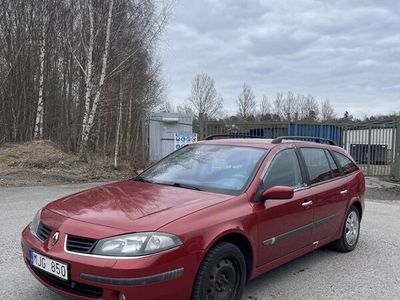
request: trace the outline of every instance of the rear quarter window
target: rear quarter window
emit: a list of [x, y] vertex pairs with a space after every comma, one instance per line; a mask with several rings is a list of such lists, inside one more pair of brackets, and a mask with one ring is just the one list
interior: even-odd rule
[[337, 177], [341, 176], [341, 174], [338, 166], [334, 160], [331, 154], [328, 150], [324, 150], [329, 162], [330, 168], [331, 168], [333, 177]]
[[334, 152], [334, 154], [338, 161], [342, 169], [344, 174], [349, 174], [358, 170], [359, 170], [357, 166], [351, 159], [344, 155], [340, 153], [336, 152]]
[[301, 148], [300, 150], [304, 159], [310, 178], [310, 183], [313, 184], [325, 181], [333, 178], [334, 177], [327, 157], [323, 149], [315, 148]]

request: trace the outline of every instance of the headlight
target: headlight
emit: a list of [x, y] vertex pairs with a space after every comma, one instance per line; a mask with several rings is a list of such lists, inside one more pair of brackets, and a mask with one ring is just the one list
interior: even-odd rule
[[164, 251], [178, 246], [182, 244], [181, 240], [177, 237], [168, 233], [150, 232], [144, 232], [140, 233], [128, 234], [104, 239], [100, 240], [96, 245], [91, 254], [110, 256], [140, 256], [152, 254]]
[[35, 214], [35, 215], [32, 221], [29, 226], [31, 233], [36, 236], [37, 234], [38, 228], [40, 223], [41, 209]]

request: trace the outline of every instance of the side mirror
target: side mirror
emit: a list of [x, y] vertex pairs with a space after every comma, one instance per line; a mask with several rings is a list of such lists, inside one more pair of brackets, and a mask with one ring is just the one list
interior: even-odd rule
[[264, 201], [268, 199], [290, 199], [293, 197], [294, 193], [294, 192], [293, 188], [286, 186], [275, 186], [265, 190], [262, 194], [262, 198]]
[[134, 169], [134, 172], [137, 176], [141, 174], [144, 170], [142, 169]]

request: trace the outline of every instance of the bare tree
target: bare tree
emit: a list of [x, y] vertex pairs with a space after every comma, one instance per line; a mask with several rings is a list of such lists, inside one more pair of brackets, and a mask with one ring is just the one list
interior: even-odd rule
[[298, 118], [299, 120], [303, 120], [307, 118], [309, 113], [307, 103], [307, 97], [303, 95], [298, 95], [297, 99], [298, 103]]
[[283, 103], [284, 101], [282, 93], [278, 93], [273, 103], [273, 113], [278, 116], [279, 116], [279, 118], [283, 120], [286, 116], [284, 114], [283, 107], [284, 103]]
[[259, 104], [259, 111], [261, 116], [265, 116], [269, 114], [271, 114], [271, 104], [270, 104], [268, 99], [264, 94], [262, 98], [262, 99]]
[[236, 103], [238, 107], [238, 116], [242, 118], [243, 119], [247, 119], [251, 116], [254, 116], [257, 103], [256, 103], [254, 94], [253, 93], [251, 88], [248, 84], [244, 83], [241, 91], [236, 102]]
[[297, 99], [293, 92], [292, 91], [288, 91], [287, 96], [283, 101], [283, 108], [282, 106], [283, 111], [283, 115], [286, 120], [291, 121], [298, 119], [298, 110]]
[[306, 96], [299, 94], [296, 95], [292, 92], [290, 90], [285, 98], [281, 93], [278, 93], [276, 98], [273, 104], [273, 110], [274, 114], [278, 116], [281, 120], [292, 121], [304, 120], [311, 121], [316, 121], [318, 118], [320, 112], [319, 108], [319, 104], [314, 97], [310, 93]]
[[321, 120], [324, 121], [330, 121], [334, 119], [335, 117], [334, 109], [332, 105], [331, 104], [329, 99], [327, 99], [321, 103]]
[[192, 107], [186, 104], [182, 104], [184, 105], [178, 105], [176, 109], [176, 110], [178, 113], [182, 113], [187, 114], [194, 115], [194, 113]]
[[[143, 120], [163, 97], [164, 89], [160, 76], [160, 65], [155, 48], [170, 11], [170, 6], [153, 0], [140, 1], [130, 0], [109, 0], [105, 1], [91, 0], [44, 0], [39, 2], [22, 0], [0, 0], [0, 143], [5, 141], [20, 142], [42, 137], [48, 138], [60, 144], [64, 149], [76, 152], [82, 149], [86, 154], [91, 151], [100, 151], [111, 158], [115, 153], [116, 138], [119, 145], [117, 154], [119, 159], [128, 158], [136, 162], [137, 157], [144, 157], [140, 142], [145, 140], [145, 127]], [[119, 94], [120, 83], [122, 88]]]
[[172, 103], [168, 101], [165, 101], [159, 105], [157, 109], [158, 112], [163, 112], [170, 113], [174, 112], [174, 107]]
[[119, 77], [118, 96], [118, 114], [116, 130], [115, 150], [114, 151], [114, 169], [117, 169], [118, 165], [118, 159], [120, 143], [120, 131], [122, 120], [122, 107], [123, 95], [122, 84], [121, 73]]
[[210, 119], [216, 118], [221, 112], [223, 104], [223, 100], [222, 97], [218, 96], [217, 91], [215, 85], [214, 79], [205, 73], [196, 75], [192, 83], [191, 94], [188, 99], [188, 101], [193, 110], [197, 115], [202, 114], [206, 115]]
[[45, 1], [41, 1], [41, 5], [41, 35], [40, 37], [41, 41], [39, 59], [39, 88], [36, 115], [34, 134], [34, 139], [39, 139], [43, 138], [43, 111], [44, 107], [43, 100], [44, 73], [44, 67], [46, 48], [46, 43], [47, 21], [47, 17], [45, 8], [48, 8], [43, 5]]
[[[112, 15], [114, 0], [109, 0], [109, 6], [106, 27], [106, 34], [104, 44], [104, 50], [102, 58], [101, 72], [99, 80], [96, 87], [92, 77], [93, 67], [93, 50], [95, 46], [94, 17], [93, 0], [91, 0], [86, 2], [89, 16], [89, 41], [87, 63], [85, 73], [86, 90], [85, 97], [85, 104], [80, 145], [80, 156], [81, 160], [86, 161], [87, 159], [87, 148], [89, 137], [89, 135], [94, 123], [94, 119], [99, 101], [106, 74], [108, 56], [110, 44], [111, 27], [112, 19]], [[92, 100], [93, 87], [95, 90], [95, 94]]]
[[304, 105], [304, 109], [307, 113], [306, 114], [303, 118], [305, 120], [311, 121], [315, 121], [318, 119], [319, 111], [319, 105], [315, 98], [311, 95], [309, 93], [305, 99]]

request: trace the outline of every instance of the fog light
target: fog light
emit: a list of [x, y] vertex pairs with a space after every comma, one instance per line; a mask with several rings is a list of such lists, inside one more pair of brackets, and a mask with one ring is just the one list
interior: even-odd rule
[[118, 300], [126, 300], [126, 298], [124, 294], [123, 293], [119, 293], [118, 298]]

